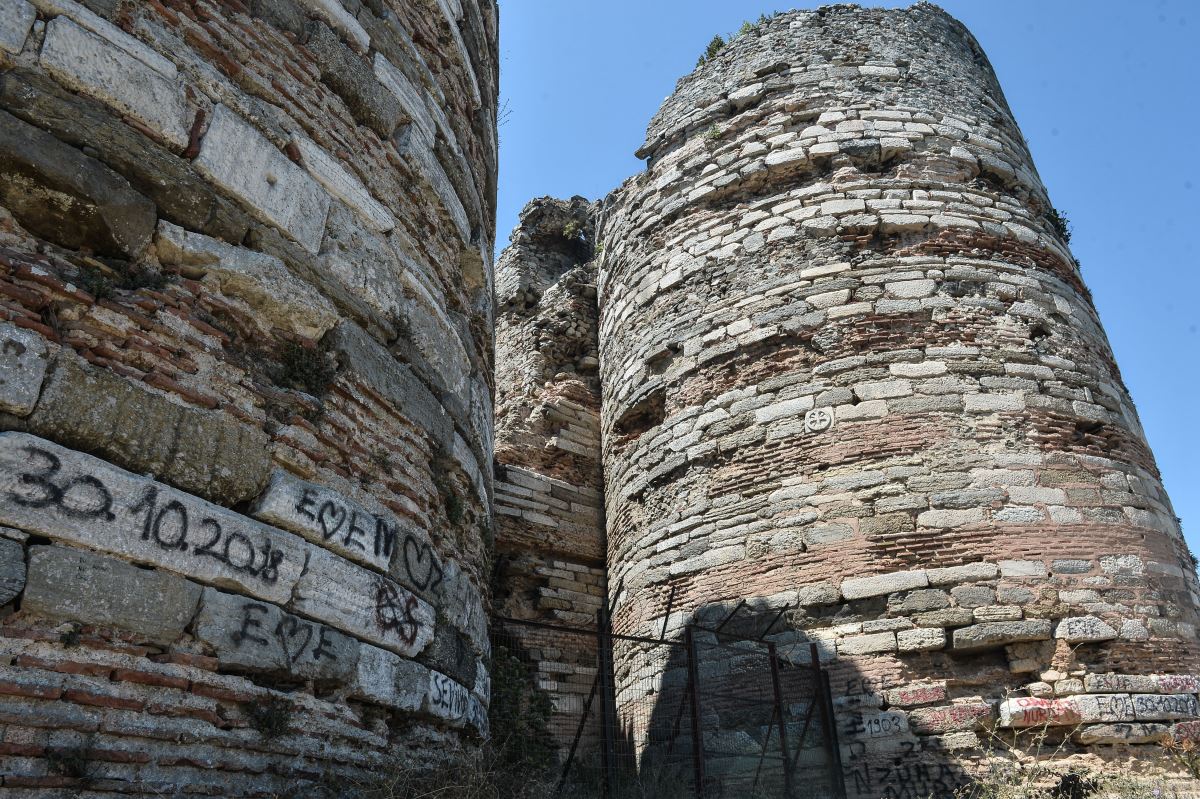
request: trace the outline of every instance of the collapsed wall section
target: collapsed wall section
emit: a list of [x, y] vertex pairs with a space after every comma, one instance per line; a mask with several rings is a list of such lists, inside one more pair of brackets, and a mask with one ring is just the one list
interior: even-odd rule
[[[578, 196], [567, 201], [543, 198], [528, 203], [496, 268], [496, 460], [495, 610], [499, 616], [579, 628], [582, 634], [500, 622], [495, 632], [505, 638], [508, 653], [532, 666], [535, 685], [554, 694], [550, 731], [557, 746], [568, 748], [595, 678], [597, 661], [595, 623], [605, 597], [605, 552], [601, 494], [597, 320], [594, 262], [594, 207]], [[583, 746], [588, 747], [595, 732], [590, 726]]]
[[[835, 677], [846, 780], [852, 797], [949, 795], [985, 755], [987, 730], [1046, 725], [1068, 762], [1101, 769], [1128, 768], [1157, 740], [1192, 736], [1197, 713], [1197, 584], [1190, 556], [1066, 236], [986, 58], [968, 31], [935, 6], [889, 11], [843, 6], [780, 15], [750, 27], [680, 84], [652, 122], [641, 154], [649, 167], [606, 201], [599, 283], [605, 497], [614, 629], [635, 636], [723, 618], [744, 599], [749, 607], [725, 629], [767, 638], [800, 664], [814, 642]], [[617, 653], [618, 702], [643, 671], [661, 668], [634, 652]]]
[[0, 430], [0, 750], [4, 793], [31, 796], [46, 788], [87, 788], [116, 794], [161, 795], [181, 790], [233, 796], [279, 792], [325, 776], [365, 776], [396, 757], [428, 758], [487, 732], [486, 552], [491, 511], [491, 260], [496, 170], [497, 10], [488, 0], [407, 3], [256, 0], [247, 3], [8, 0], [0, 5]]

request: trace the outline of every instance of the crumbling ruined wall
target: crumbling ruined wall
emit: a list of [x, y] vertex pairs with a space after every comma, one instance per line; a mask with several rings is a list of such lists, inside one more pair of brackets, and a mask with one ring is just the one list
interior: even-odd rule
[[[578, 196], [567, 202], [545, 198], [528, 203], [496, 268], [496, 358], [499, 368], [496, 381], [495, 610], [501, 616], [593, 630], [605, 596], [605, 549], [601, 495], [597, 321], [594, 257], [594, 207]], [[558, 744], [568, 747], [596, 674], [596, 637], [516, 625], [500, 625], [521, 651], [512, 653], [536, 665], [536, 684], [552, 691], [554, 703], [551, 728]]]
[[5, 795], [40, 796], [57, 787], [134, 795], [268, 795], [329, 773], [368, 773], [394, 757], [430, 757], [486, 733], [488, 643], [483, 598], [491, 509], [491, 259], [496, 171], [497, 9], [489, 0], [248, 0], [244, 3], [197, 0], [3, 0], [0, 4], [0, 482], [0, 775]]
[[[919, 4], [895, 12], [844, 6], [784, 14], [751, 27], [680, 83], [651, 123], [641, 154], [649, 167], [605, 201], [599, 279], [602, 422], [609, 573], [616, 632], [654, 636], [663, 625], [671, 588], [676, 609], [666, 628], [722, 616], [743, 599], [750, 606], [728, 630], [759, 634], [774, 611], [788, 609], [768, 638], [801, 663], [814, 641], [833, 674], [847, 784], [852, 797], [948, 795], [984, 753], [986, 730], [1048, 725], [1070, 762], [1094, 768], [1130, 768], [1164, 737], [1194, 735], [1197, 715], [1197, 583], [1191, 558], [1061, 224], [986, 58], [969, 32], [937, 7]], [[661, 666], [618, 650], [618, 688]]]

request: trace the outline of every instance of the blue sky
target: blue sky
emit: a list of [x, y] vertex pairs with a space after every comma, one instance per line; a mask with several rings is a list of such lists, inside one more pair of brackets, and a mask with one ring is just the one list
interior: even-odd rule
[[[1065, 211], [1073, 224], [1072, 248], [1082, 267], [1191, 546], [1200, 554], [1200, 456], [1200, 425], [1195, 422], [1200, 385], [1200, 323], [1196, 233], [1200, 225], [1200, 69], [1197, 65], [1200, 5], [1189, 0], [948, 0], [941, 5], [969, 26], [990, 57], [1055, 206]], [[755, 0], [501, 0], [502, 106], [498, 246], [503, 247], [525, 201], [540, 195], [601, 197], [643, 166], [634, 156], [649, 120], [680, 77], [690, 71], [712, 34], [736, 32], [742, 21], [780, 9], [817, 7], [818, 3], [776, 5]]]

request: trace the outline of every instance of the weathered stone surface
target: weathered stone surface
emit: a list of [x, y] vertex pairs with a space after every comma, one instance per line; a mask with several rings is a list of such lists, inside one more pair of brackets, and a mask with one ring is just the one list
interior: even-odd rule
[[5, 323], [0, 323], [0, 410], [20, 416], [26, 416], [33, 411], [39, 396], [49, 363], [50, 349], [45, 340], [34, 332]]
[[975, 729], [992, 716], [993, 710], [992, 706], [985, 702], [963, 701], [946, 706], [917, 708], [908, 712], [908, 723], [915, 732], [924, 733], [942, 733]]
[[0, 523], [153, 565], [216, 586], [234, 589], [270, 601], [287, 603], [304, 567], [307, 546], [296, 536], [266, 526], [205, 501], [115, 467], [106, 462], [24, 433], [0, 433]]
[[466, 722], [471, 698], [469, 690], [445, 675], [431, 669], [423, 710], [456, 726]]
[[[129, 630], [151, 643], [166, 644], [178, 639], [195, 614], [201, 592], [201, 587], [179, 577], [159, 571], [140, 569], [123, 561], [85, 551], [56, 546], [33, 546], [30, 551], [28, 578], [21, 605], [22, 611], [87, 624]], [[0, 502], [7, 506], [7, 497]]]
[[433, 607], [391, 579], [369, 571], [323, 549], [311, 548], [305, 571], [296, 585], [289, 608], [305, 615], [320, 619], [350, 634], [409, 657], [419, 654], [434, 637], [435, 615]]
[[420, 664], [401, 657], [391, 652], [368, 645], [362, 645], [360, 651], [352, 692], [354, 696], [397, 710], [412, 712], [420, 710], [425, 704], [431, 678], [431, 670]]
[[6, 538], [0, 538], [0, 606], [5, 605], [21, 594], [26, 582], [26, 568], [24, 547], [16, 541]]
[[1062, 619], [1058, 624], [1055, 630], [1055, 637], [1071, 643], [1090, 642], [1111, 640], [1117, 638], [1117, 631], [1102, 620], [1093, 616], [1073, 617]]
[[298, 533], [307, 539], [349, 559], [372, 566], [383, 572], [387, 571], [395, 551], [403, 545], [403, 538], [394, 519], [386, 519], [371, 512], [359, 504], [327, 488], [300, 480], [286, 472], [275, 470], [266, 491], [255, 501], [250, 514], [269, 523]]
[[840, 655], [858, 655], [881, 652], [895, 651], [897, 646], [896, 634], [892, 632], [882, 632], [848, 637], [841, 639], [837, 646]]
[[1057, 700], [1029, 697], [1019, 697], [1006, 700], [999, 705], [999, 726], [1009, 728], [1077, 725], [1083, 721], [1078, 707], [1070, 699]]
[[925, 587], [929, 584], [926, 571], [899, 572], [867, 577], [845, 579], [841, 584], [841, 593], [845, 599], [852, 600], [884, 595], [896, 592]]
[[967, 650], [987, 648], [1022, 642], [1044, 640], [1051, 637], [1051, 621], [1044, 619], [1035, 620], [987, 622], [953, 630], [953, 649], [958, 650]]
[[110, 371], [87, 367], [65, 352], [57, 358], [43, 388], [42, 399], [27, 423], [30, 431], [76, 449], [97, 454], [130, 470], [151, 474], [182, 489], [222, 504], [234, 504], [257, 495], [269, 476], [268, 439], [261, 430], [243, 425], [226, 414], [183, 406], [126, 381]]
[[1133, 702], [1128, 694], [1086, 694], [1072, 697], [1068, 699], [1077, 710], [1082, 721], [1087, 723], [1098, 722], [1123, 722], [1135, 720], [1135, 711]]
[[[323, 81], [346, 102], [348, 109], [358, 122], [370, 128], [382, 138], [387, 139], [404, 120], [405, 116], [396, 98], [376, 77], [371, 67], [345, 46], [328, 26], [318, 21], [307, 25], [307, 49], [312, 52]], [[383, 57], [377, 53], [376, 58]]]
[[194, 277], [209, 277], [224, 294], [242, 299], [258, 311], [267, 324], [317, 340], [336, 324], [339, 315], [332, 303], [309, 285], [292, 274], [278, 258], [241, 247], [235, 247], [198, 233], [189, 232], [167, 221], [160, 221], [155, 241], [157, 253], [162, 263], [184, 267]]
[[119, 112], [133, 117], [173, 147], [182, 150], [188, 143], [190, 121], [182, 89], [174, 79], [166, 77], [132, 56], [126, 50], [91, 32], [64, 17], [58, 17], [47, 23], [45, 39], [41, 52], [41, 64], [64, 85], [105, 102]]
[[299, 149], [303, 163], [313, 177], [332, 195], [343, 201], [374, 229], [386, 233], [395, 228], [395, 219], [386, 207], [372, 197], [360, 180], [351, 174], [330, 155], [309, 139], [295, 135], [292, 140]]
[[1200, 705], [1195, 694], [1175, 694], [1171, 695], [1153, 694], [1137, 694], [1132, 696], [1133, 711], [1137, 720], [1144, 721], [1193, 719], [1200, 715]]
[[912, 630], [903, 630], [896, 633], [898, 648], [899, 652], [910, 652], [929, 651], [941, 649], [946, 645], [946, 635], [944, 630], [939, 628], [920, 628]]
[[357, 51], [363, 53], [367, 52], [370, 44], [370, 37], [352, 14], [348, 12], [340, 0], [299, 0], [302, 4], [309, 8], [345, 37], [346, 41]]
[[88, 247], [102, 254], [134, 256], [141, 252], [150, 239], [155, 221], [154, 204], [133, 190], [125, 179], [103, 165], [42, 131], [0, 110], [0, 202], [11, 211], [22, 225], [33, 233], [68, 248]]
[[240, 671], [281, 673], [304, 679], [349, 681], [357, 671], [360, 643], [324, 625], [294, 616], [274, 605], [206, 587], [194, 628], [195, 637], [210, 647], [223, 668]]
[[994, 563], [980, 562], [948, 567], [927, 570], [930, 585], [938, 586], [973, 581], [993, 579], [999, 575], [999, 567]]
[[62, 16], [85, 28], [167, 78], [174, 79], [178, 72], [175, 64], [142, 42], [126, 33], [118, 27], [74, 0], [32, 0], [34, 6], [47, 17]]
[[1085, 745], [1099, 744], [1104, 745], [1115, 745], [1157, 743], [1167, 740], [1172, 736], [1168, 725], [1139, 723], [1133, 724], [1125, 723], [1123, 724], [1100, 724], [1083, 727], [1075, 736], [1078, 742]]
[[173, 153], [136, 128], [123, 122], [111, 109], [97, 101], [73, 94], [45, 75], [37, 71], [18, 68], [0, 74], [0, 103], [12, 114], [52, 133], [60, 140], [77, 147], [88, 147], [95, 151], [97, 159], [126, 178], [134, 189], [153, 200], [161, 217], [193, 230], [234, 242], [243, 241], [251, 221], [249, 217], [202, 179], [189, 162]]
[[320, 248], [329, 207], [329, 197], [309, 174], [285, 157], [271, 142], [227, 106], [218, 105], [208, 131], [203, 140], [195, 166], [200, 173], [241, 201], [251, 215], [277, 227], [311, 253], [316, 253]]
[[36, 9], [24, 0], [0, 0], [0, 49], [12, 53], [20, 52], [36, 17]]

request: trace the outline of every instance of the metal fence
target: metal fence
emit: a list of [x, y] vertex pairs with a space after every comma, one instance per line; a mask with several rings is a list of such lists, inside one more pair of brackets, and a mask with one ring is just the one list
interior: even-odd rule
[[845, 796], [828, 681], [813, 645], [806, 664], [795, 665], [795, 655], [782, 659], [770, 641], [725, 634], [718, 628], [688, 625], [677, 638], [653, 638], [614, 634], [604, 612], [599, 613], [594, 630], [503, 618], [493, 619], [493, 648], [523, 663], [525, 679], [549, 699], [545, 733], [553, 751], [554, 795], [582, 799], [838, 799]]

